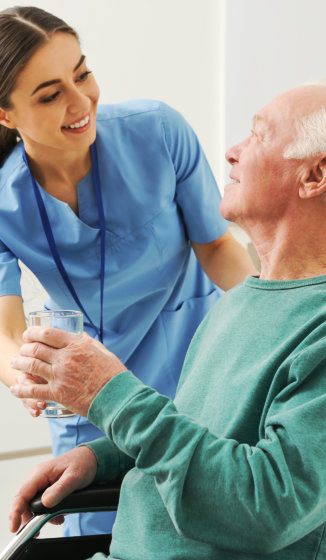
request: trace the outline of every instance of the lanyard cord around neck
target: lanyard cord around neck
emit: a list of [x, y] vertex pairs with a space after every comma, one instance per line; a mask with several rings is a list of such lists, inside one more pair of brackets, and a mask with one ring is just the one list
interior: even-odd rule
[[105, 221], [101, 191], [97, 153], [95, 143], [91, 144], [92, 169], [93, 179], [97, 203], [100, 225], [101, 255], [100, 280], [100, 328], [96, 327], [81, 303], [61, 260], [53, 234], [52, 228], [48, 216], [40, 191], [32, 174], [28, 163], [24, 146], [23, 147], [23, 158], [29, 172], [43, 227], [51, 253], [58, 269], [69, 291], [75, 302], [86, 318], [91, 326], [96, 332], [98, 339], [103, 343], [103, 309], [104, 287], [105, 265]]

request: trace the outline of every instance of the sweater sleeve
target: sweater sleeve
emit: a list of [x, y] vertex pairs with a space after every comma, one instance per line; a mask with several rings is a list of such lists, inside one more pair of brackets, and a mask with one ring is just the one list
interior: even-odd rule
[[154, 478], [156, 487], [178, 533], [193, 538], [193, 528], [196, 527], [196, 539], [235, 551], [269, 554], [283, 548], [300, 539], [321, 525], [326, 517], [326, 449], [325, 444], [326, 422], [326, 368], [325, 349], [318, 343], [298, 356], [291, 364], [287, 373], [289, 381], [285, 389], [281, 390], [269, 405], [262, 430], [263, 436], [254, 447], [231, 439], [220, 438], [178, 411], [172, 401], [144, 385], [129, 372], [119, 374], [105, 386], [93, 402], [89, 414], [91, 420], [110, 437], [123, 452], [133, 457], [137, 468]]
[[96, 476], [94, 482], [99, 483], [103, 483], [115, 480], [121, 480], [128, 470], [134, 466], [134, 460], [130, 457], [118, 449], [114, 443], [106, 437], [103, 437], [81, 445], [85, 445], [92, 450], [97, 460], [98, 466]]

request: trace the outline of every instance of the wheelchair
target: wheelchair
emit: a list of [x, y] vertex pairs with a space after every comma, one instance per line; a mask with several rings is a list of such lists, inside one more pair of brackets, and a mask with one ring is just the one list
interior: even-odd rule
[[90, 486], [82, 490], [75, 491], [53, 508], [46, 508], [41, 501], [41, 493], [37, 494], [30, 503], [31, 510], [34, 515], [18, 532], [6, 548], [0, 555], [0, 560], [56, 560], [69, 557], [75, 560], [84, 560], [89, 558], [97, 552], [102, 552], [108, 555], [112, 535], [93, 535], [89, 536], [45, 538], [38, 539], [37, 536], [42, 527], [53, 518], [59, 515], [81, 512], [113, 511], [117, 509], [120, 492], [120, 484], [109, 484], [98, 486]]

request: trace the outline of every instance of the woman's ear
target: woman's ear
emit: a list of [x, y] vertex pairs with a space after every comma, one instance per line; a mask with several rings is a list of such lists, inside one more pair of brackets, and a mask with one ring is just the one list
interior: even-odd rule
[[16, 127], [16, 126], [9, 117], [7, 112], [4, 109], [0, 108], [0, 124], [10, 129], [15, 129]]
[[307, 199], [322, 195], [326, 192], [326, 155], [324, 154], [317, 157], [310, 158], [310, 162], [305, 165], [303, 172], [301, 176], [301, 181], [299, 189], [299, 196], [303, 199]]

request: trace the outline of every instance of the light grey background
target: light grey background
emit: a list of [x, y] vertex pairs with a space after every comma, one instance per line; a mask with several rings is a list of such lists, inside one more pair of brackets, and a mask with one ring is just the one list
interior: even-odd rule
[[225, 36], [224, 79], [225, 103], [224, 108], [225, 124], [224, 149], [238, 142], [248, 135], [252, 117], [256, 111], [264, 106], [276, 96], [286, 90], [301, 84], [325, 79], [325, 36], [326, 2], [322, 0], [225, 0]]
[[[101, 87], [101, 102], [108, 103], [138, 97], [161, 99], [180, 110], [196, 130], [218, 180], [222, 191], [228, 172], [224, 157], [225, 148], [243, 139], [250, 129], [252, 115], [280, 92], [301, 83], [324, 78], [324, 46], [326, 11], [326, 0], [92, 0], [58, 0], [16, 1], [26, 6], [33, 4], [55, 13], [65, 19], [79, 31], [84, 51]], [[10, 501], [15, 489], [24, 479], [31, 466], [47, 456], [31, 456], [32, 452], [42, 453], [49, 444], [48, 430], [44, 421], [30, 418], [19, 403], [9, 395], [8, 390], [0, 386], [0, 419], [2, 427], [0, 445], [1, 504], [0, 513], [0, 551], [8, 541], [7, 514]], [[29, 275], [24, 275], [23, 285], [27, 308], [36, 309], [42, 305], [43, 296]], [[0, 10], [11, 4], [0, 0]], [[29, 456], [15, 459], [15, 454]]]

